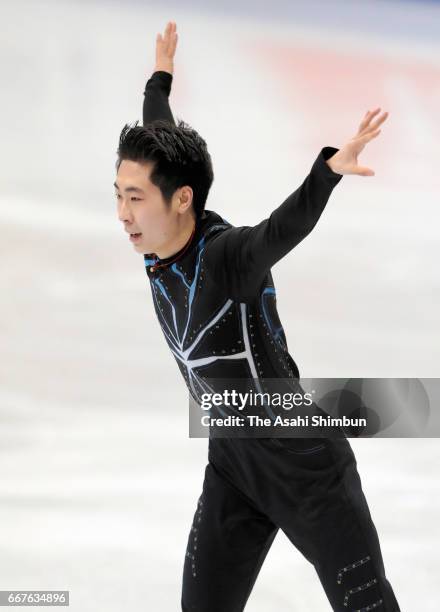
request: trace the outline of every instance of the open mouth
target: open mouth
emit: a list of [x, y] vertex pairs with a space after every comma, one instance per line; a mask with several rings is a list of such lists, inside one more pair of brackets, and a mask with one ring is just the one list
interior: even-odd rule
[[135, 234], [130, 234], [130, 240], [134, 242], [139, 240], [141, 238], [142, 234], [143, 233], [133, 233]]

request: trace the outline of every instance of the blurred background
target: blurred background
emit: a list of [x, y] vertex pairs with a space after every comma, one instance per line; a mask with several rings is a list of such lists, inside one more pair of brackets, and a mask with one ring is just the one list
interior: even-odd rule
[[[253, 225], [264, 218], [303, 182], [322, 146], [340, 147], [355, 133], [366, 110], [379, 106], [390, 113], [380, 135], [362, 152], [361, 162], [375, 170], [375, 177], [345, 176], [336, 188], [314, 232], [273, 269], [279, 309], [291, 353], [304, 377], [439, 377], [439, 204], [440, 3], [417, 1], [226, 1], [19, 1], [1, 3], [2, 148], [0, 153], [1, 289], [0, 494], [0, 590], [68, 589], [74, 612], [134, 610], [179, 611], [183, 558], [207, 459], [207, 439], [188, 439], [188, 401], [186, 388], [157, 323], [142, 258], [133, 249], [117, 218], [113, 184], [119, 133], [125, 123], [141, 119], [144, 86], [154, 67], [155, 36], [171, 19], [177, 22], [179, 38], [171, 103], [173, 114], [194, 126], [207, 141], [213, 160], [216, 177], [206, 207], [219, 213], [235, 225]], [[386, 571], [403, 611], [438, 609], [440, 487], [438, 473], [440, 446], [436, 438], [351, 440], [370, 510], [380, 536]], [[246, 608], [248, 612], [331, 610], [314, 569], [280, 532], [271, 549]]]

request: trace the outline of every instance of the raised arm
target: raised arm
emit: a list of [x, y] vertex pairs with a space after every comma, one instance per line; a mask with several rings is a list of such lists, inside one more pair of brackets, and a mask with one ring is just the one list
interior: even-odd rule
[[344, 174], [356, 174], [364, 176], [374, 176], [373, 170], [358, 165], [356, 158], [367, 142], [380, 133], [377, 128], [386, 118], [389, 113], [385, 113], [371, 125], [372, 118], [380, 109], [367, 113], [360, 125], [357, 135], [340, 149], [327, 146], [322, 149], [312, 166], [311, 170], [300, 187], [289, 196], [271, 215], [256, 226], [231, 227], [218, 234], [206, 247], [205, 264], [207, 271], [217, 282], [222, 284], [230, 297], [244, 301], [255, 298], [265, 276], [272, 266], [291, 250], [311, 232], [321, 215], [334, 187], [338, 184]]
[[303, 182], [269, 217], [253, 227], [245, 226], [227, 229], [215, 236], [206, 248], [205, 263], [208, 273], [224, 286], [226, 292], [230, 297], [245, 301], [254, 297], [265, 276], [272, 266], [291, 250], [310, 233], [320, 217], [334, 187], [341, 180], [342, 176], [333, 172], [326, 163], [327, 159], [338, 150], [331, 147], [326, 147], [321, 150], [312, 167], [310, 172]]
[[154, 72], [147, 82], [144, 92], [143, 111], [143, 126], [155, 120], [160, 119], [175, 123], [169, 104], [169, 97], [173, 77], [174, 67], [174, 59], [177, 43], [176, 23], [172, 22], [168, 22], [164, 32], [163, 36], [159, 33], [156, 38], [156, 63]]

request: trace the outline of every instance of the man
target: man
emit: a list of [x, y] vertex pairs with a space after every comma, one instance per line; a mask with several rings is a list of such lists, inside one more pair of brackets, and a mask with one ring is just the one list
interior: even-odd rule
[[[263, 221], [254, 227], [234, 227], [215, 212], [204, 209], [213, 178], [212, 163], [204, 140], [182, 120], [175, 124], [168, 101], [173, 75], [173, 63], [177, 42], [176, 24], [171, 21], [156, 41], [156, 68], [144, 91], [143, 126], [124, 126], [120, 137], [117, 166], [118, 215], [137, 252], [144, 257], [155, 309], [167, 342], [186, 381], [190, 394], [198, 401], [202, 393], [211, 389], [210, 379], [254, 379], [261, 388], [265, 378], [299, 379], [299, 370], [289, 353], [284, 332], [277, 313], [275, 291], [270, 268], [308, 235], [318, 221], [332, 191], [344, 174], [374, 175], [373, 170], [358, 165], [357, 157], [367, 142], [378, 135], [387, 112], [378, 117], [379, 109], [366, 113], [355, 136], [340, 149], [323, 147], [302, 185]], [[242, 612], [265, 557], [279, 527], [314, 566], [333, 610], [399, 612], [399, 607], [385, 572], [378, 537], [363, 493], [353, 452], [347, 438], [323, 439], [232, 438], [210, 438], [208, 458], [203, 485], [188, 540], [183, 573], [182, 610], [196, 612]]]

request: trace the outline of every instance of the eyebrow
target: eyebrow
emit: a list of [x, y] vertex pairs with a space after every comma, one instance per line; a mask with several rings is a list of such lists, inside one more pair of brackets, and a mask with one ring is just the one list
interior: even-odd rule
[[[127, 192], [135, 192], [144, 194], [144, 191], [138, 187], [132, 186], [127, 186], [124, 191]], [[119, 190], [121, 190], [120, 189], [116, 182], [114, 182], [114, 187]]]

